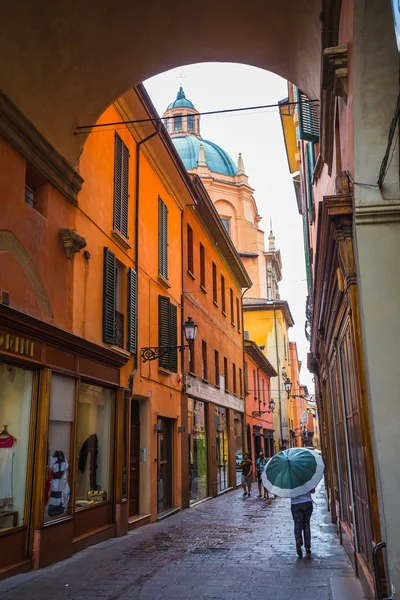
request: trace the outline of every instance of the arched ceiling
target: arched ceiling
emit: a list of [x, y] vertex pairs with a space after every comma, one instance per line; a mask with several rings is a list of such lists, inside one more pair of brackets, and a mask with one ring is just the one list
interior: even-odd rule
[[209, 61], [245, 63], [272, 71], [293, 82], [312, 98], [319, 96], [319, 85], [321, 32], [319, 19], [321, 0], [254, 0], [248, 4], [240, 0], [202, 0], [194, 3], [172, 0], [168, 2], [129, 0], [35, 0], [3, 3], [0, 30], [0, 86], [3, 91], [62, 155], [75, 164], [84, 138], [73, 134], [76, 126], [94, 123], [109, 104], [132, 86], [156, 74], [181, 65]]

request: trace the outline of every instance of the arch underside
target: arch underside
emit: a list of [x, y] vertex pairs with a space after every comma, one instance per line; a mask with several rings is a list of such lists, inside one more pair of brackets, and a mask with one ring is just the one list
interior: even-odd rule
[[319, 18], [320, 0], [299, 0], [289, 3], [276, 0], [256, 0], [248, 7], [238, 0], [206, 0], [195, 4], [174, 0], [167, 3], [99, 0], [95, 2], [36, 1], [9, 2], [3, 7], [0, 29], [0, 53], [4, 60], [0, 61], [0, 86], [3, 91], [58, 151], [75, 165], [84, 141], [84, 136], [74, 136], [75, 126], [95, 123], [106, 107], [131, 87], [152, 76], [178, 66], [200, 62], [234, 62], [252, 65], [274, 72], [293, 82], [312, 98], [318, 97], [321, 35]]

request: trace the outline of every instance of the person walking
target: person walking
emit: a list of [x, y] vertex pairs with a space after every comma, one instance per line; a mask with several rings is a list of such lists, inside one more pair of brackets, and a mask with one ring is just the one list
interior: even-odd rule
[[241, 463], [242, 475], [241, 483], [244, 491], [243, 496], [251, 496], [252, 471], [252, 462], [249, 457], [249, 453], [245, 453], [243, 459]]
[[312, 489], [311, 491], [293, 498], [291, 498], [291, 510], [294, 522], [294, 529], [296, 544], [296, 550], [299, 557], [303, 556], [302, 548], [303, 544], [303, 533], [304, 535], [304, 544], [306, 552], [309, 556], [311, 553], [311, 540], [310, 521], [313, 510], [313, 503], [311, 494], [315, 493], [315, 489]]
[[[263, 451], [260, 451], [259, 456], [256, 461], [256, 466], [258, 486], [259, 493], [258, 498], [262, 498], [262, 473], [267, 465], [268, 461], [265, 457]], [[266, 487], [264, 487], [264, 499], [270, 500], [268, 491]]]

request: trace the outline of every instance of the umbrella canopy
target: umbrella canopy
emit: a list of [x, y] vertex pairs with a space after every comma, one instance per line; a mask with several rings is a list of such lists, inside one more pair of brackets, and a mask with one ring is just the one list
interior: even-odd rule
[[280, 452], [271, 458], [262, 474], [262, 482], [269, 492], [281, 497], [288, 497], [292, 498], [311, 491], [319, 482], [323, 476], [324, 468], [324, 464], [321, 456], [314, 451], [303, 448], [292, 448]]

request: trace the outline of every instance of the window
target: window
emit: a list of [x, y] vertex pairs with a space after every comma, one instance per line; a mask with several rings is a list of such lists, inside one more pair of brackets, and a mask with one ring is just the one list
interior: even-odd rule
[[195, 344], [192, 344], [191, 348], [189, 350], [189, 372], [193, 374], [195, 374]]
[[[171, 304], [169, 297], [159, 295], [159, 346], [177, 346], [177, 306]], [[170, 349], [170, 351], [159, 358], [159, 367], [163, 368], [176, 373], [178, 369], [178, 355], [176, 349]]]
[[188, 440], [188, 460], [190, 471], [190, 483], [189, 502], [191, 504], [207, 497], [208, 493], [207, 476], [207, 449], [206, 410], [205, 403], [188, 397], [188, 429], [189, 433]]
[[200, 242], [200, 285], [204, 290], [205, 288], [205, 251], [204, 247]]
[[108, 389], [82, 382], [80, 386], [77, 419], [77, 450], [76, 491], [75, 508], [80, 509], [109, 499], [110, 487], [110, 472], [111, 462], [110, 458], [111, 440], [111, 434], [110, 430], [113, 393]]
[[207, 380], [207, 344], [203, 339], [202, 344], [202, 378], [203, 380]]
[[248, 372], [248, 365], [246, 361], [244, 361], [244, 387], [245, 395], [248, 395], [249, 391]]
[[216, 305], [218, 300], [217, 289], [217, 272], [216, 265], [213, 261], [212, 266], [212, 275], [213, 295], [213, 300]]
[[129, 194], [128, 189], [129, 167], [129, 152], [127, 147], [117, 133], [115, 133], [114, 171], [114, 217], [113, 228], [122, 234], [124, 237], [128, 238], [128, 204]]
[[236, 298], [236, 312], [237, 322], [237, 326], [239, 333], [241, 332], [240, 321], [241, 323], [240, 314], [240, 305], [239, 298]]
[[226, 302], [225, 283], [225, 279], [223, 275], [221, 273], [221, 299], [222, 311], [226, 316]]
[[191, 132], [195, 132], [195, 124], [194, 115], [188, 115], [187, 117], [188, 131]]
[[188, 271], [192, 274], [194, 274], [193, 253], [193, 231], [189, 224], [188, 226], [187, 224], [187, 265]]
[[233, 394], [236, 395], [237, 393], [237, 387], [236, 370], [236, 365], [237, 364], [233, 363]]
[[178, 114], [173, 117], [174, 123], [174, 131], [182, 131], [182, 115], [180, 114]]
[[262, 379], [261, 381], [262, 385], [262, 398], [264, 405], [265, 403], [265, 382], [263, 378]]
[[215, 376], [215, 386], [219, 387], [220, 385], [220, 381], [219, 362], [219, 353], [216, 349], [214, 352], [214, 356]]
[[25, 202], [30, 206], [33, 208], [35, 207], [35, 193], [33, 189], [30, 186], [26, 185], [25, 188]]
[[48, 182], [43, 175], [30, 164], [26, 162], [25, 183], [25, 190], [24, 199], [27, 204], [45, 217], [47, 217], [47, 210], [48, 188], [49, 190]]
[[159, 256], [158, 260], [159, 266], [159, 275], [165, 279], [168, 279], [168, 209], [160, 196], [158, 199], [158, 252]]
[[243, 398], [243, 383], [242, 370], [243, 369], [239, 368], [239, 382], [240, 398]]
[[227, 233], [230, 235], [230, 219], [228, 218], [221, 217], [221, 220], [224, 227]]
[[228, 392], [228, 361], [226, 357], [224, 357], [224, 381], [225, 379], [224, 388], [225, 392]]
[[170, 119], [168, 118], [166, 119], [165, 120], [165, 126], [167, 131], [170, 132]]
[[299, 126], [298, 127], [298, 137], [303, 140], [318, 143], [319, 141], [320, 123], [319, 112], [317, 103], [310, 102], [306, 95], [295, 87], [295, 100], [300, 104], [297, 104]]
[[255, 370], [253, 368], [253, 391], [254, 399], [257, 399], [257, 375]]
[[231, 322], [233, 326], [234, 324], [234, 300], [233, 291], [231, 287], [230, 289], [230, 304]]

